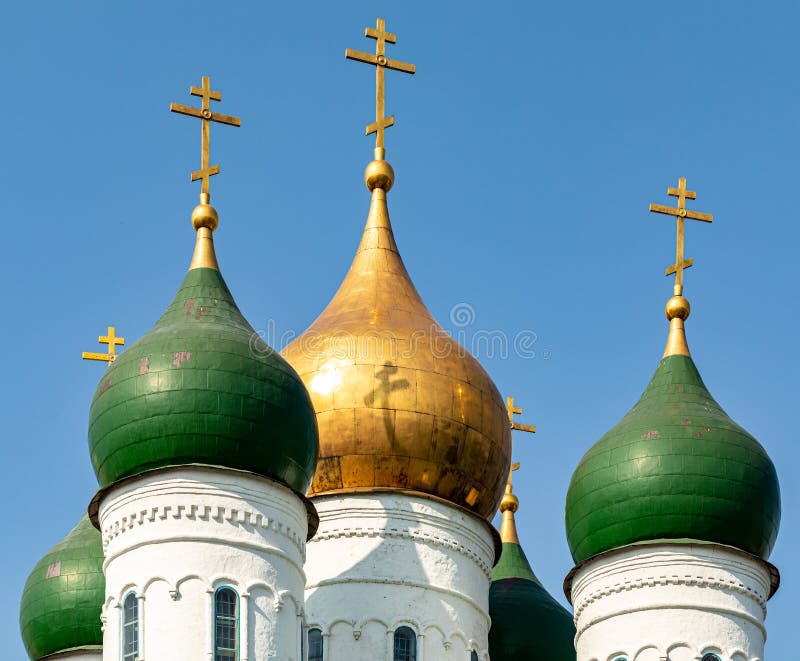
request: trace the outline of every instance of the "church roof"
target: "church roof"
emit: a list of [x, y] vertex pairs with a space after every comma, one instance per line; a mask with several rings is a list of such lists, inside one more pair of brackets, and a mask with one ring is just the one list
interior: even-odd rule
[[687, 218], [711, 223], [713, 216], [685, 209], [686, 199], [695, 199], [696, 193], [686, 190], [686, 179], [680, 179], [678, 188], [668, 188], [668, 194], [678, 198], [678, 208], [651, 205], [651, 211], [676, 217], [678, 225], [676, 261], [666, 272], [675, 275], [674, 295], [668, 300], [665, 311], [670, 327], [665, 352], [650, 382], [635, 406], [585, 454], [574, 473], [568, 491], [566, 507], [567, 538], [576, 565], [602, 552], [636, 543], [658, 540], [693, 540], [731, 546], [767, 560], [777, 537], [781, 511], [779, 486], [775, 467], [761, 444], [728, 416], [708, 391], [690, 354], [683, 327], [691, 309], [683, 294], [683, 270], [692, 265], [692, 259], [684, 259], [684, 222]]
[[103, 375], [92, 402], [89, 427], [90, 456], [101, 487], [154, 468], [191, 464], [205, 464], [249, 471], [281, 481], [299, 493], [305, 493], [313, 475], [317, 449], [316, 428], [313, 409], [304, 386], [292, 368], [260, 339], [240, 312], [219, 270], [202, 267], [190, 269], [170, 306], [153, 329], [122, 353]]
[[518, 540], [514, 516], [518, 503], [509, 485], [501, 507], [503, 515], [503, 524], [501, 528], [502, 554], [492, 573], [489, 601], [489, 608], [492, 625], [489, 634], [489, 650], [492, 661], [575, 661], [576, 655], [574, 646], [575, 628], [571, 614], [551, 596], [536, 577]]
[[444, 332], [427, 309], [408, 275], [398, 250], [389, 219], [384, 188], [372, 189], [372, 203], [361, 242], [349, 271], [335, 296], [315, 322], [283, 352], [308, 387], [316, 410], [320, 436], [320, 459], [310, 494], [377, 488], [413, 490], [441, 497], [487, 518], [492, 517], [501, 496], [510, 459], [510, 430], [504, 403], [495, 385], [478, 361]]
[[72, 531], [40, 559], [26, 581], [20, 604], [20, 627], [23, 641], [30, 659], [37, 660], [52, 654], [74, 649], [102, 649], [102, 636], [100, 616], [105, 594], [105, 581], [103, 573], [103, 552], [100, 534], [85, 514]]
[[[372, 197], [364, 232], [351, 267], [332, 300], [311, 326], [282, 353], [298, 372], [309, 390], [317, 415], [320, 437], [320, 459], [309, 495], [371, 490], [406, 490], [442, 498], [488, 519], [496, 512], [510, 463], [510, 428], [504, 404], [495, 384], [477, 360], [442, 329], [425, 306], [408, 273], [399, 252], [389, 218], [387, 195], [394, 182], [394, 171], [385, 159], [384, 132], [395, 120], [384, 116], [383, 65], [390, 61], [393, 69], [413, 73], [414, 65], [386, 59], [383, 38], [378, 39], [376, 56], [348, 50], [347, 57], [378, 66], [376, 121], [367, 127], [367, 133], [376, 133], [375, 159], [366, 167], [365, 180]], [[377, 34], [384, 34], [381, 20]]]
[[663, 358], [644, 393], [631, 411], [587, 452], [574, 472], [567, 496], [566, 519], [568, 541], [576, 564], [607, 550], [642, 541], [661, 539], [691, 539], [728, 545], [767, 559], [776, 539], [780, 518], [780, 493], [775, 468], [761, 444], [726, 414], [708, 391], [690, 355], [670, 355]]
[[160, 467], [202, 464], [249, 471], [278, 481], [303, 495], [310, 484], [317, 460], [318, 442], [314, 410], [303, 383], [289, 364], [262, 341], [240, 312], [220, 272], [214, 249], [213, 234], [219, 224], [216, 210], [209, 204], [208, 179], [220, 168], [208, 166], [208, 125], [212, 120], [238, 125], [238, 118], [211, 113], [207, 105], [222, 95], [211, 91], [209, 78], [203, 78], [203, 88], [194, 88], [203, 98], [203, 111], [173, 103], [172, 110], [202, 119], [202, 149], [203, 169], [192, 175], [202, 179], [200, 203], [192, 212], [192, 223], [197, 233], [195, 251], [188, 272], [173, 301], [156, 325], [112, 363], [102, 378], [92, 401], [89, 425], [89, 443], [92, 463], [101, 486]]

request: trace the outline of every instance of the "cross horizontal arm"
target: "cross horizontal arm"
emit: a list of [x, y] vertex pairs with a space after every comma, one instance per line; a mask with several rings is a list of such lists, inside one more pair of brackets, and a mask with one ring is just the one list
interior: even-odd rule
[[416, 69], [414, 64], [407, 63], [394, 60], [380, 56], [381, 60], [377, 55], [351, 49], [345, 49], [345, 58], [377, 66], [382, 66], [386, 68], [411, 74], [415, 73]]
[[651, 203], [648, 209], [652, 212], [660, 213], [677, 217], [682, 217], [711, 223], [713, 220], [713, 214], [700, 213], [695, 211], [670, 207]]
[[219, 174], [220, 170], [220, 165], [216, 165], [210, 167], [206, 169], [202, 169], [191, 173], [191, 181], [193, 182], [201, 179], [205, 176], [211, 176]]
[[386, 42], [390, 43], [395, 44], [397, 39], [396, 34], [392, 33], [384, 32], [378, 30], [374, 28], [367, 27], [365, 30], [365, 36], [370, 38], [377, 39], [383, 38]]
[[218, 102], [222, 100], [221, 92], [209, 90], [205, 90], [201, 87], [190, 86], [190, 94], [194, 96], [203, 97], [207, 94], [209, 99]]
[[189, 106], [175, 103], [170, 103], [170, 110], [176, 113], [183, 114], [207, 120], [221, 123], [237, 127], [241, 127], [241, 119], [239, 118], [214, 112], [207, 111]]
[[345, 55], [347, 59], [363, 62], [368, 64], [377, 65], [378, 58], [377, 55], [347, 48], [345, 51]]
[[696, 192], [683, 189], [680, 188], [668, 187], [668, 196], [680, 197], [682, 193], [686, 199], [696, 200]]
[[109, 362], [113, 361], [116, 357], [116, 355], [91, 352], [82, 352], [82, 358], [88, 360], [109, 361]]
[[[676, 264], [669, 266], [665, 271], [665, 275], [668, 276], [676, 273], [678, 269]], [[683, 262], [682, 267], [683, 269], [690, 268], [693, 264], [693, 258], [689, 258]]]
[[377, 121], [367, 125], [366, 130], [366, 136], [377, 132], [381, 128], [385, 129], [394, 125], [394, 115], [392, 115], [380, 121]]
[[511, 426], [512, 430], [517, 430], [532, 433], [536, 433], [536, 426], [532, 425], [528, 425], [519, 423], [512, 423]]

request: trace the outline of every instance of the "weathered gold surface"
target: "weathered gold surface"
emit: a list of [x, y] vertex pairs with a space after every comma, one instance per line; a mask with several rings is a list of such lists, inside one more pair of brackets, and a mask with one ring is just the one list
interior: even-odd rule
[[385, 117], [385, 69], [391, 69], [411, 74], [415, 73], [415, 65], [386, 58], [386, 43], [396, 43], [396, 35], [385, 31], [385, 20], [378, 17], [375, 28], [365, 28], [365, 36], [376, 40], [376, 53], [372, 54], [350, 49], [345, 50], [346, 58], [376, 66], [376, 120], [366, 126], [366, 135], [376, 133], [376, 161], [384, 158], [383, 151], [385, 147], [384, 130], [394, 124], [394, 116]]
[[510, 468], [504, 495], [500, 505], [500, 510], [502, 514], [500, 532], [501, 541], [505, 543], [509, 542], [518, 544], [519, 542], [515, 521], [515, 513], [518, 509], [519, 505], [518, 497], [513, 492], [513, 472], [520, 468], [520, 462], [516, 462]]
[[688, 301], [683, 295], [683, 271], [693, 265], [693, 258], [684, 259], [685, 227], [685, 219], [687, 218], [709, 223], [713, 222], [713, 215], [689, 210], [686, 209], [686, 199], [696, 200], [696, 191], [686, 190], [686, 178], [679, 178], [678, 187], [668, 187], [668, 195], [678, 198], [678, 204], [676, 208], [660, 205], [650, 204], [649, 211], [673, 216], [677, 218], [676, 248], [676, 256], [675, 263], [668, 267], [665, 272], [667, 276], [675, 274], [674, 295], [668, 300], [665, 310], [666, 316], [670, 323], [670, 328], [663, 357], [674, 355], [691, 355], [686, 340], [684, 323], [690, 313], [690, 306]]
[[316, 410], [320, 437], [320, 457], [310, 495], [373, 488], [412, 490], [443, 498], [488, 519], [494, 515], [504, 489], [510, 463], [511, 430], [505, 405], [492, 380], [476, 359], [445, 333], [425, 307], [406, 270], [395, 243], [383, 189], [375, 187], [362, 240], [349, 271], [333, 299], [311, 327], [284, 350], [283, 355], [299, 373], [310, 392]]
[[115, 333], [115, 327], [109, 326], [107, 330], [107, 335], [98, 337], [98, 343], [108, 345], [107, 353], [86, 352], [82, 352], [82, 358], [86, 360], [107, 361], [110, 365], [116, 358], [116, 346], [121, 346], [125, 344], [125, 339], [121, 337], [117, 337]]

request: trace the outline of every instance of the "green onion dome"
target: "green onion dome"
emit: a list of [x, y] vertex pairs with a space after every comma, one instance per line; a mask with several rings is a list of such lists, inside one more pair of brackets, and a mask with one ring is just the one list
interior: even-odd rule
[[100, 650], [102, 646], [101, 611], [105, 594], [105, 580], [103, 572], [103, 552], [100, 534], [85, 514], [72, 531], [59, 543], [46, 553], [36, 565], [25, 584], [20, 607], [20, 627], [23, 641], [29, 657], [34, 660], [69, 650], [88, 649]]
[[198, 232], [193, 262], [174, 300], [154, 328], [119, 356], [102, 377], [91, 406], [89, 428], [90, 457], [102, 488], [118, 480], [162, 467], [201, 464], [244, 470], [279, 481], [303, 495], [311, 483], [318, 455], [318, 439], [314, 408], [304, 386], [294, 369], [277, 353], [267, 346], [243, 317], [218, 269], [211, 234], [216, 225], [216, 213], [206, 200], [193, 212], [193, 223]]
[[688, 316], [688, 304], [678, 295], [669, 301], [667, 310], [671, 328], [666, 352], [646, 390], [631, 411], [588, 451], [573, 474], [566, 502], [566, 526], [569, 545], [576, 565], [599, 553], [634, 543], [661, 540], [694, 540], [731, 546], [767, 560], [776, 539], [780, 520], [780, 492], [775, 468], [763, 447], [723, 411], [706, 387], [687, 349], [682, 321]]
[[517, 537], [514, 515], [519, 503], [508, 484], [501, 506], [503, 517], [501, 529], [502, 553], [497, 564], [493, 569], [489, 600], [491, 627], [489, 634], [489, 650], [492, 661], [576, 661], [574, 639], [576, 632], [572, 617], [545, 589], [534, 574]]

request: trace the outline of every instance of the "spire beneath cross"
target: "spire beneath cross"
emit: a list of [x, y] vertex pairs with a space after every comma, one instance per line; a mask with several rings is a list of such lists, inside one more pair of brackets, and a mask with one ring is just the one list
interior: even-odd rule
[[221, 102], [221, 92], [211, 90], [210, 77], [204, 76], [200, 87], [190, 86], [190, 95], [201, 97], [201, 108], [193, 107], [175, 103], [170, 103], [170, 111], [187, 115], [201, 119], [201, 169], [191, 173], [191, 181], [201, 180], [201, 202], [208, 204], [210, 197], [210, 177], [219, 173], [221, 169], [219, 165], [210, 166], [210, 122], [216, 122], [238, 127], [242, 126], [240, 118], [214, 112], [210, 108], [211, 101]]
[[125, 339], [121, 337], [117, 337], [115, 333], [115, 327], [109, 326], [107, 329], [107, 335], [98, 337], [98, 343], [108, 345], [108, 349], [107, 353], [86, 352], [82, 352], [82, 357], [84, 360], [107, 361], [109, 365], [113, 363], [117, 356], [116, 351], [116, 346], [121, 346], [125, 344]]
[[415, 65], [386, 58], [386, 43], [396, 44], [397, 35], [386, 31], [386, 23], [384, 19], [378, 17], [375, 28], [365, 28], [365, 36], [376, 40], [376, 50], [375, 55], [368, 53], [351, 49], [345, 49], [345, 55], [347, 59], [359, 61], [376, 67], [376, 121], [366, 126], [366, 135], [376, 134], [375, 159], [381, 160], [385, 159], [385, 142], [384, 137], [385, 129], [394, 124], [394, 116], [385, 117], [385, 69], [391, 69], [414, 75], [416, 70]]
[[679, 178], [678, 187], [668, 187], [668, 195], [678, 198], [678, 208], [654, 204], [649, 204], [649, 211], [677, 217], [676, 259], [675, 263], [667, 268], [665, 273], [667, 276], [675, 274], [674, 294], [682, 297], [683, 287], [683, 270], [692, 266], [693, 258], [684, 259], [684, 227], [686, 218], [711, 223], [714, 215], [694, 211], [686, 209], [686, 199], [696, 200], [696, 191], [686, 190], [686, 178]]

